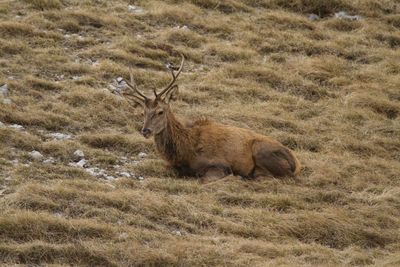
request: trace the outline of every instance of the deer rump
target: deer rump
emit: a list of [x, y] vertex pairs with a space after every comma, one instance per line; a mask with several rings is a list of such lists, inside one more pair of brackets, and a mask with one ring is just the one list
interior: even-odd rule
[[252, 131], [232, 126], [223, 125], [209, 120], [200, 120], [190, 125], [184, 127], [172, 116], [167, 126], [163, 132], [154, 137], [157, 151], [166, 162], [178, 171], [181, 176], [212, 177], [216, 178], [226, 176], [232, 174], [250, 178], [256, 176], [296, 176], [299, 171], [299, 164], [296, 158], [290, 150], [277, 141], [269, 137], [258, 134]]

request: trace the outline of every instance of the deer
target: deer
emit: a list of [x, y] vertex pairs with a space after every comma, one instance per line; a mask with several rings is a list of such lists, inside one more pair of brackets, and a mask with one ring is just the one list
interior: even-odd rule
[[169, 66], [172, 78], [168, 85], [158, 93], [153, 88], [154, 98], [149, 97], [139, 91], [133, 77], [132, 66], [129, 67], [130, 81], [124, 79], [130, 91], [123, 91], [124, 97], [135, 107], [142, 106], [144, 111], [144, 119], [143, 126], [140, 132], [146, 138], [153, 137], [155, 148], [159, 156], [182, 177], [197, 177], [203, 182], [207, 182], [233, 175], [245, 178], [280, 177], [296, 177], [300, 171], [300, 163], [292, 151], [276, 140], [268, 136], [262, 135], [247, 129], [221, 124], [209, 119], [201, 119], [185, 124], [176, 118], [170, 105], [171, 101], [177, 99], [178, 85], [175, 83], [183, 68], [185, 58], [182, 54], [179, 69]]

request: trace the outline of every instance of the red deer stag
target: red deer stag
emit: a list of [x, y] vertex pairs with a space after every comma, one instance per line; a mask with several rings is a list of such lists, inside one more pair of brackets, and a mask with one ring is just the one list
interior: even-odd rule
[[288, 176], [295, 177], [300, 172], [300, 164], [292, 151], [270, 137], [261, 135], [249, 130], [220, 124], [209, 120], [201, 119], [187, 125], [182, 124], [175, 116], [169, 104], [175, 97], [178, 88], [175, 82], [182, 70], [184, 62], [183, 54], [179, 69], [174, 71], [171, 67], [172, 81], [158, 94], [154, 88], [155, 99], [151, 99], [138, 90], [133, 77], [132, 69], [130, 67], [130, 81], [123, 79], [133, 91], [123, 93], [129, 100], [144, 107], [144, 123], [141, 133], [146, 139], [153, 135], [156, 149], [163, 159], [183, 176], [195, 176], [200, 177], [204, 180], [221, 178], [230, 174], [236, 174], [244, 177], [275, 176]]

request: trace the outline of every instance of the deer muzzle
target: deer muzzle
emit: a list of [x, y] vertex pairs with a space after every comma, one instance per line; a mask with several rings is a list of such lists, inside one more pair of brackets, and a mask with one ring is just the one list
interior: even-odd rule
[[148, 138], [151, 134], [151, 130], [150, 130], [146, 128], [145, 128], [141, 130], [141, 134], [146, 138]]

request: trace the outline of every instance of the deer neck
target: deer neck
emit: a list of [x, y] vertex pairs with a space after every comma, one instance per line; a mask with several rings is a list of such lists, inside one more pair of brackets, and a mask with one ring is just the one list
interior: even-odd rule
[[189, 159], [192, 154], [193, 146], [191, 140], [190, 129], [188, 129], [181, 123], [175, 118], [173, 111], [170, 108], [168, 111], [167, 124], [164, 130], [158, 134], [154, 136], [154, 140], [156, 145], [157, 150], [167, 161], [173, 165], [178, 165], [185, 164]]

